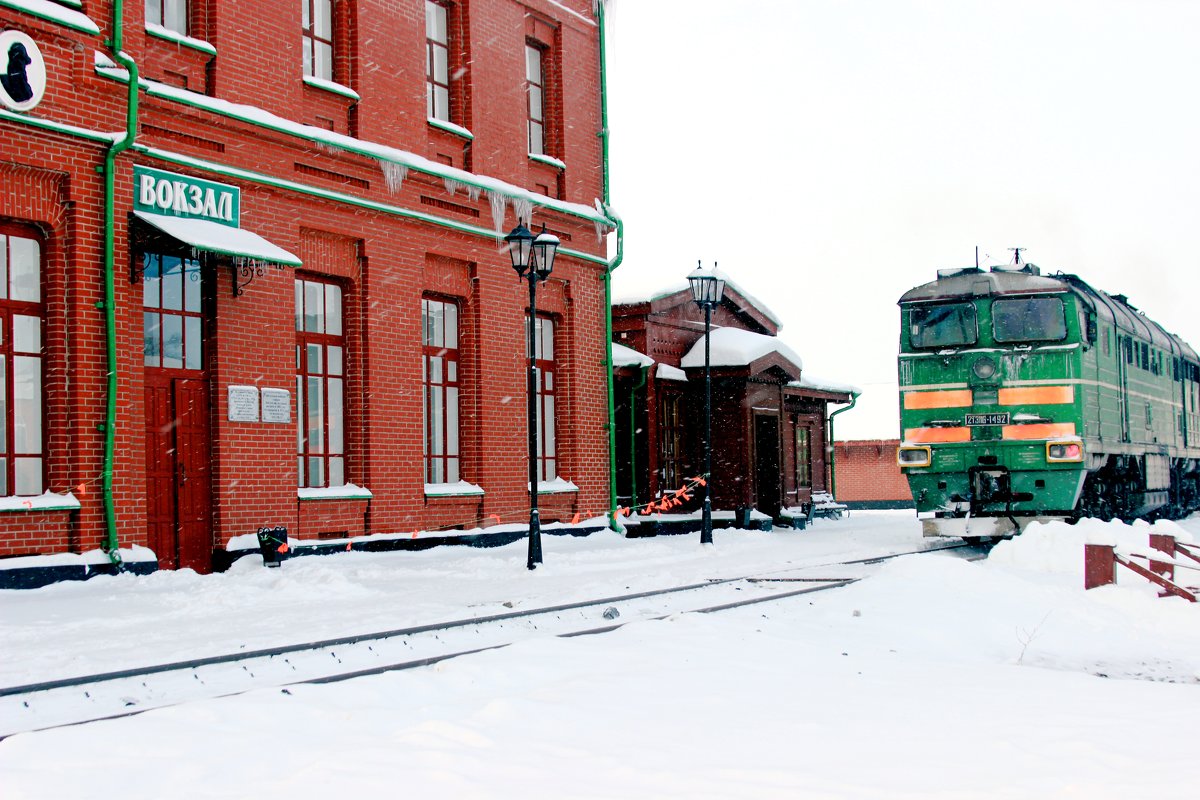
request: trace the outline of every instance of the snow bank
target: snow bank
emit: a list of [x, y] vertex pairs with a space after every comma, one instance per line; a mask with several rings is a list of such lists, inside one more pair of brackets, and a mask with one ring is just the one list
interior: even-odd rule
[[[1152, 553], [1149, 543], [1150, 533], [1173, 535], [1180, 542], [1189, 543], [1193, 541], [1192, 534], [1174, 522], [1161, 520], [1151, 524], [1140, 520], [1130, 524], [1116, 520], [1108, 522], [1086, 518], [1073, 525], [1058, 521], [1031, 524], [1021, 535], [997, 544], [990, 553], [988, 563], [1030, 571], [1078, 576], [1081, 587], [1084, 570], [1084, 544], [1103, 544], [1115, 546], [1117, 552], [1124, 555]], [[1117, 585], [1148, 586], [1149, 582], [1127, 569], [1117, 568]], [[1193, 577], [1200, 583], [1200, 572]]]

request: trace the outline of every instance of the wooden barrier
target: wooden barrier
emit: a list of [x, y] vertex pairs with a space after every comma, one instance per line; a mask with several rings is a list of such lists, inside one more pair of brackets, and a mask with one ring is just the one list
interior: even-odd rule
[[[1085, 590], [1116, 583], [1116, 566], [1122, 566], [1148, 580], [1161, 588], [1160, 596], [1177, 596], [1192, 602], [1197, 602], [1197, 590], [1180, 586], [1174, 582], [1174, 571], [1177, 564], [1175, 556], [1180, 551], [1200, 563], [1200, 555], [1187, 546], [1179, 544], [1171, 535], [1151, 534], [1150, 539], [1151, 548], [1162, 554], [1161, 558], [1131, 553], [1129, 557], [1117, 553], [1113, 545], [1085, 544]], [[1130, 557], [1145, 558], [1149, 563], [1149, 569], [1131, 561]]]

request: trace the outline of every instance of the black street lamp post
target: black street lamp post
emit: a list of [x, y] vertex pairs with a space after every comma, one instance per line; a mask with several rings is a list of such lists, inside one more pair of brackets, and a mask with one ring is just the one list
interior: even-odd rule
[[527, 404], [530, 513], [527, 568], [532, 571], [542, 560], [538, 503], [537, 388], [537, 348], [536, 285], [550, 276], [559, 242], [557, 237], [547, 232], [545, 224], [536, 238], [519, 220], [518, 225], [505, 237], [514, 269], [519, 276], [528, 280], [529, 290]]
[[698, 266], [688, 277], [695, 301], [705, 312], [704, 358], [705, 376], [705, 438], [704, 442], [705, 468], [704, 478], [706, 482], [702, 513], [701, 541], [703, 545], [713, 543], [712, 532], [711, 497], [713, 484], [712, 471], [712, 429], [710, 347], [711, 315], [712, 309], [720, 303], [724, 293], [725, 279], [718, 273], [715, 263], [712, 270], [705, 271], [698, 261]]

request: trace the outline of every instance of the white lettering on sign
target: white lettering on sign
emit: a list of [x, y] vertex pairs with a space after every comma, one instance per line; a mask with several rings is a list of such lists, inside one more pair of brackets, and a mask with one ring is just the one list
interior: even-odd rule
[[219, 192], [211, 187], [205, 187], [144, 173], [139, 176], [138, 198], [141, 205], [175, 213], [217, 219], [233, 223], [233, 194], [227, 191]]

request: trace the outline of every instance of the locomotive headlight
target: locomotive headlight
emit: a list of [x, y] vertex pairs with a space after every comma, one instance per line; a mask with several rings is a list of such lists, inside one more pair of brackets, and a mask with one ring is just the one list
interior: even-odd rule
[[926, 467], [930, 465], [931, 461], [931, 448], [927, 446], [900, 446], [897, 451], [897, 462], [900, 467]]
[[996, 373], [996, 363], [991, 359], [987, 357], [981, 357], [974, 362], [972, 369], [973, 373], [980, 379], [985, 380], [992, 378]]
[[1083, 453], [1082, 444], [1077, 441], [1046, 442], [1046, 461], [1053, 463], [1076, 463], [1083, 461]]

